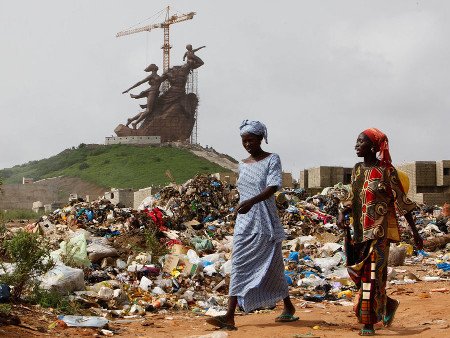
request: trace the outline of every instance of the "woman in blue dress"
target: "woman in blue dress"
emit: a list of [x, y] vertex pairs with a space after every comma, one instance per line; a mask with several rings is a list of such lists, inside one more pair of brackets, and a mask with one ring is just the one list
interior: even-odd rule
[[290, 322], [300, 319], [294, 316], [295, 308], [289, 298], [288, 287], [284, 274], [284, 268], [281, 244], [285, 234], [278, 216], [274, 194], [282, 185], [282, 172], [280, 159], [277, 154], [265, 152], [261, 147], [261, 143], [264, 138], [267, 144], [267, 130], [265, 125], [258, 121], [244, 120], [239, 128], [243, 146], [250, 155], [247, 159], [243, 160], [239, 166], [239, 177], [237, 185], [240, 196], [240, 202], [237, 208], [238, 213], [233, 238], [232, 267], [229, 291], [229, 299], [227, 313], [222, 316], [210, 317], [207, 322], [218, 327], [228, 329], [236, 329], [234, 319], [235, 309], [238, 304], [246, 313], [259, 308], [274, 307], [277, 301], [284, 299], [284, 309], [281, 315], [275, 319], [279, 322]]

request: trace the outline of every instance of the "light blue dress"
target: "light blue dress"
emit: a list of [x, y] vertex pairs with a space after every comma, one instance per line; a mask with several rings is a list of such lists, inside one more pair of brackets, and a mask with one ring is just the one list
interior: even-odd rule
[[[264, 307], [272, 307], [278, 301], [288, 296], [288, 286], [285, 278], [281, 243], [285, 236], [283, 228], [279, 219], [274, 196], [254, 205], [247, 214], [238, 214], [234, 231], [234, 237], [232, 259], [232, 266], [229, 296], [238, 296], [239, 305], [247, 312]], [[258, 195], [269, 186], [281, 187], [282, 181], [282, 172], [280, 159], [277, 154], [271, 154], [259, 162], [247, 163], [240, 163], [239, 170], [239, 178], [237, 184], [241, 202]]]

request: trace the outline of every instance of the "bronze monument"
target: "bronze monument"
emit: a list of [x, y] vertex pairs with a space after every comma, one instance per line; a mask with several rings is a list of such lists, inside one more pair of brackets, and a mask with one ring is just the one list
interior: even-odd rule
[[[198, 104], [198, 99], [195, 93], [186, 93], [186, 82], [191, 71], [198, 68], [205, 63], [197, 56], [194, 53], [205, 46], [193, 50], [191, 45], [186, 46], [187, 51], [184, 56], [183, 60], [187, 58], [186, 63], [179, 66], [174, 66], [170, 68], [161, 76], [157, 75], [158, 67], [154, 64], [149, 65], [144, 71], [152, 73], [144, 79], [138, 82], [123, 92], [123, 94], [147, 82], [151, 86], [137, 95], [130, 95], [134, 99], [147, 98], [146, 105], [140, 105], [144, 110], [133, 117], [128, 119], [126, 125], [121, 124], [114, 130], [118, 137], [137, 136], [161, 136], [161, 142], [180, 141], [188, 140], [191, 134], [195, 121], [195, 115]], [[160, 95], [160, 85], [166, 80], [170, 85], [169, 89]], [[131, 123], [132, 128], [128, 127]]]

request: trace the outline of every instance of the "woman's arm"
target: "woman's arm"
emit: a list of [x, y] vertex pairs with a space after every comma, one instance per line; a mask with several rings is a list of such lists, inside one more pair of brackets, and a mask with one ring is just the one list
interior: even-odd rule
[[251, 208], [254, 204], [261, 202], [269, 198], [278, 190], [278, 186], [269, 186], [259, 194], [251, 198], [240, 203], [237, 208], [237, 212], [240, 214], [246, 214]]
[[207, 47], [205, 46], [201, 46], [201, 47], [194, 49], [193, 52], [196, 52], [201, 49]]
[[137, 87], [146, 82], [149, 81], [150, 76], [138, 82], [123, 92], [121, 93], [124, 94], [128, 92], [132, 89]]
[[340, 210], [339, 212], [337, 220], [337, 226], [342, 229], [344, 229], [349, 226], [345, 223], [345, 216], [351, 212], [352, 210], [351, 206], [347, 206]]
[[412, 214], [413, 213], [409, 212], [404, 215], [404, 216], [408, 223], [411, 229], [413, 235], [414, 241], [418, 249], [421, 250], [423, 249], [423, 240], [419, 234], [417, 228], [413, 219]]

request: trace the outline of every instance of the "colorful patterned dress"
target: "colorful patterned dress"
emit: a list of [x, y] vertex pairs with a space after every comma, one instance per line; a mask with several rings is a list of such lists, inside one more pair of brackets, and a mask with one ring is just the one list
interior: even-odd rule
[[[288, 296], [288, 286], [284, 274], [284, 268], [281, 243], [285, 236], [283, 228], [279, 219], [274, 196], [266, 200], [253, 205], [249, 212], [245, 214], [238, 214], [234, 231], [234, 236], [232, 256], [232, 267], [229, 292], [229, 296], [237, 296], [239, 305], [247, 312], [260, 308], [274, 306], [276, 302]], [[240, 163], [239, 170], [239, 178], [237, 184], [241, 202], [251, 198], [259, 194], [269, 186], [275, 186], [280, 187], [282, 183], [282, 175], [280, 157], [276, 154], [271, 154], [259, 162], [245, 163]]]
[[391, 165], [385, 167], [381, 166], [364, 167], [362, 163], [357, 163], [354, 168], [352, 174], [352, 210], [354, 235], [352, 243], [346, 246], [347, 250], [347, 266], [350, 276], [359, 289], [356, 303], [354, 309], [360, 323], [365, 324], [374, 324], [382, 320], [385, 314], [387, 302], [394, 302], [394, 300], [386, 296], [387, 265], [390, 243], [400, 240], [396, 210], [401, 216], [416, 208], [416, 204], [407, 198], [399, 180], [396, 169]]

